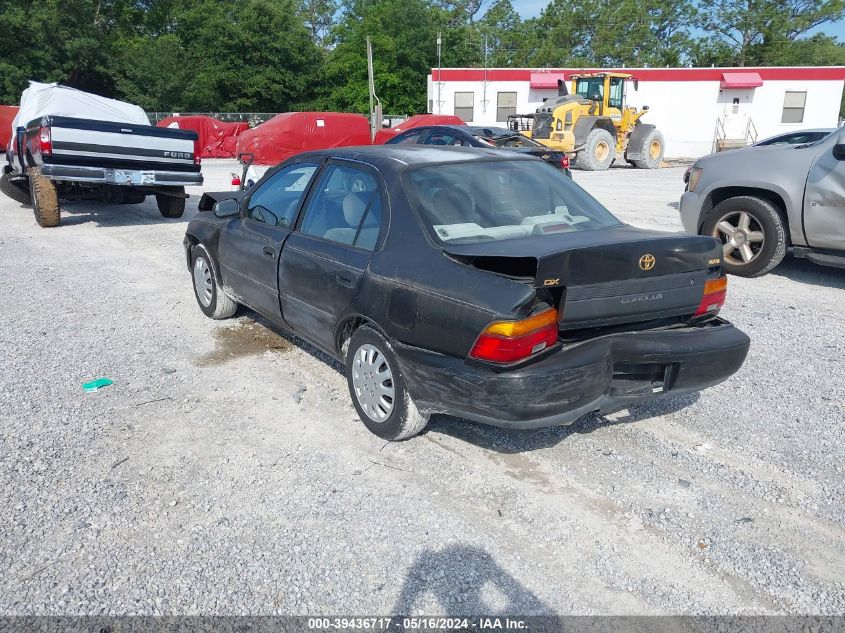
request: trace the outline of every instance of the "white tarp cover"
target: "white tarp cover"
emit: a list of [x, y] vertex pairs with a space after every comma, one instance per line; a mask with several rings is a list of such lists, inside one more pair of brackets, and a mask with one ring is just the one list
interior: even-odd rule
[[150, 125], [150, 121], [143, 109], [136, 105], [103, 97], [53, 83], [45, 84], [30, 80], [30, 86], [21, 94], [20, 109], [12, 124], [13, 138], [16, 129], [39, 117], [47, 115], [65, 116], [95, 120]]

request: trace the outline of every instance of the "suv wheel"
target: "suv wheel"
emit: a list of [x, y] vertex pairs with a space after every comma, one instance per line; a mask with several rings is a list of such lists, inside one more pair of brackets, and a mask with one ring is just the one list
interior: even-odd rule
[[718, 204], [706, 217], [702, 226], [701, 234], [714, 236], [723, 243], [723, 259], [727, 272], [738, 276], [753, 277], [764, 275], [780, 263], [786, 254], [787, 242], [783, 219], [777, 208], [767, 200], [751, 196], [741, 196], [728, 199]]
[[373, 329], [363, 325], [355, 331], [348, 346], [346, 357], [347, 380], [351, 398], [358, 414], [365, 425], [372, 433], [387, 440], [398, 441], [410, 438], [420, 433], [428, 423], [429, 415], [423, 415], [417, 409], [408, 392], [393, 351], [386, 339]]

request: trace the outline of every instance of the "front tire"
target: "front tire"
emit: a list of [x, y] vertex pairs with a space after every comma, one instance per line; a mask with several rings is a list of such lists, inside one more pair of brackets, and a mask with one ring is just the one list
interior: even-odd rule
[[429, 415], [420, 413], [411, 399], [394, 353], [388, 341], [372, 328], [364, 325], [355, 331], [348, 346], [346, 358], [347, 380], [351, 397], [357, 413], [368, 430], [385, 440], [398, 441], [408, 439], [420, 433], [428, 423]]
[[731, 274], [746, 277], [757, 277], [767, 273], [781, 262], [786, 254], [787, 240], [783, 218], [777, 208], [767, 200], [751, 196], [738, 196], [719, 203], [706, 217], [701, 229], [701, 234], [715, 237], [723, 243], [723, 258], [726, 271]]
[[238, 304], [222, 291], [217, 283], [216, 264], [206, 249], [202, 244], [197, 244], [192, 251], [192, 263], [191, 267], [195, 297], [200, 308], [205, 315], [216, 320], [227, 318], [233, 316], [237, 310]]
[[[177, 197], [161, 194], [156, 194], [156, 200], [159, 211], [163, 217], [172, 219], [179, 218], [183, 215], [185, 208], [185, 203], [186, 199], [183, 197]], [[184, 194], [184, 187], [173, 188], [174, 193]]]
[[587, 137], [584, 147], [576, 154], [576, 166], [587, 171], [601, 171], [609, 169], [615, 159], [616, 143], [614, 138], [607, 130], [600, 128], [596, 128], [591, 131]]
[[0, 191], [16, 202], [28, 206], [33, 202], [27, 185], [20, 186], [20, 181], [12, 181], [9, 173], [3, 173], [0, 177]]
[[661, 132], [656, 129], [652, 129], [644, 139], [640, 154], [641, 158], [629, 162], [639, 169], [655, 169], [659, 168], [664, 156], [665, 148], [665, 141]]
[[56, 186], [50, 179], [42, 175], [39, 167], [30, 167], [28, 171], [31, 199], [36, 222], [43, 228], [57, 227], [60, 222], [60, 208]]

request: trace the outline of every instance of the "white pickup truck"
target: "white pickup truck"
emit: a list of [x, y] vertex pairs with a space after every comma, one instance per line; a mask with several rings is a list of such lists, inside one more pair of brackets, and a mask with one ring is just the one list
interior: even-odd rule
[[180, 218], [185, 209], [185, 187], [203, 184], [196, 132], [152, 126], [143, 110], [137, 106], [53, 84], [32, 83], [22, 96], [20, 110], [12, 124], [13, 129], [0, 180], [0, 190], [19, 202], [32, 205], [37, 223], [43, 227], [57, 226], [60, 220], [60, 200], [98, 199], [114, 203], [135, 204], [143, 202], [147, 195], [155, 195], [160, 214], [168, 218]]

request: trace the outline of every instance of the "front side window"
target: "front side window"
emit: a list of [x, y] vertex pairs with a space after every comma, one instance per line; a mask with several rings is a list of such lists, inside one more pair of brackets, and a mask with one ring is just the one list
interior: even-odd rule
[[472, 121], [474, 117], [474, 92], [456, 92], [454, 96], [454, 114], [466, 122]]
[[576, 93], [581, 96], [591, 100], [602, 101], [604, 94], [604, 82], [603, 78], [585, 78], [577, 79], [576, 84]]
[[425, 144], [430, 145], [455, 146], [460, 146], [464, 144], [460, 138], [454, 133], [446, 131], [432, 130], [429, 134], [425, 141]]
[[782, 115], [782, 123], [803, 123], [807, 92], [803, 91], [785, 91], [784, 105]]
[[379, 190], [375, 177], [368, 172], [342, 165], [329, 165], [317, 184], [315, 192], [305, 211], [300, 230], [304, 235], [309, 235], [344, 244], [372, 250], [375, 246], [380, 231], [382, 210]]
[[615, 226], [621, 224], [611, 213], [568, 178], [561, 177], [558, 171], [544, 162], [515, 160], [511, 161], [483, 161], [432, 166], [409, 169], [403, 176], [408, 196], [426, 228], [437, 242], [458, 244], [521, 238], [537, 238], [547, 235]]
[[300, 163], [281, 169], [260, 186], [249, 198], [247, 205], [246, 217], [256, 221], [275, 226], [289, 227], [294, 217], [310, 181], [318, 166], [314, 164]]

